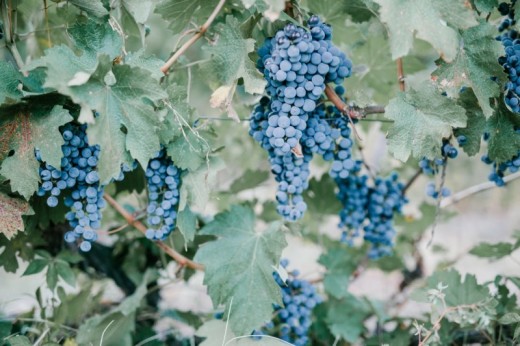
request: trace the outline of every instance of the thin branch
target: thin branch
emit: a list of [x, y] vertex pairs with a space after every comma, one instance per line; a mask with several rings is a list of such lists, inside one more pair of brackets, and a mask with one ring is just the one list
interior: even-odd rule
[[220, 0], [215, 8], [206, 21], [199, 29], [197, 33], [195, 34], [179, 48], [169, 60], [161, 67], [161, 71], [166, 75], [171, 66], [176, 62], [181, 55], [199, 39], [203, 36], [218, 14], [222, 8], [226, 0]]
[[405, 90], [405, 80], [403, 67], [403, 63], [402, 58], [398, 58], [396, 62], [397, 64], [397, 68], [398, 82], [400, 91], [404, 92]]
[[[135, 219], [135, 217], [126, 210], [113, 198], [109, 195], [105, 193], [104, 198], [127, 222], [129, 224], [134, 227], [142, 233], [145, 234], [147, 229], [145, 225], [139, 221]], [[179, 265], [188, 267], [193, 269], [200, 270], [204, 270], [203, 265], [192, 261], [180, 254], [178, 252], [171, 248], [161, 241], [155, 241], [154, 243], [179, 264]]]
[[[468, 188], [456, 193], [449, 197], [443, 199], [441, 204], [441, 208], [445, 208], [454, 204], [466, 198], [484, 191], [497, 187], [494, 182], [488, 181]], [[520, 178], [520, 172], [518, 172], [504, 177], [504, 182], [508, 183], [516, 179]]]
[[437, 227], [440, 215], [441, 203], [443, 199], [443, 195], [442, 191], [445, 185], [446, 176], [448, 161], [447, 157], [445, 155], [444, 159], [444, 163], [441, 170], [441, 179], [438, 191], [438, 196], [437, 196], [435, 216], [431, 230], [431, 236], [427, 244], [427, 248], [428, 247], [432, 244], [434, 238], [436, 227]]
[[420, 167], [416, 172], [409, 180], [403, 188], [402, 192], [403, 196], [407, 191], [413, 184], [421, 175], [422, 174], [422, 170]]

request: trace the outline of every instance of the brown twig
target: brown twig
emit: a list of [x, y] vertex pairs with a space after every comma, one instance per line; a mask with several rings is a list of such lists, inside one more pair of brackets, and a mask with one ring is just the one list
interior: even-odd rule
[[407, 191], [413, 184], [421, 175], [422, 174], [422, 170], [420, 167], [416, 172], [409, 180], [403, 188], [402, 192], [403, 196]]
[[398, 58], [397, 61], [397, 70], [399, 87], [400, 91], [404, 92], [405, 90], [405, 81], [404, 76], [403, 63], [402, 58]]
[[180, 47], [161, 68], [161, 71], [166, 75], [171, 66], [175, 63], [182, 54], [199, 39], [203, 36], [218, 14], [222, 8], [226, 0], [220, 0], [215, 8], [206, 21], [193, 36]]
[[[121, 206], [114, 198], [107, 194], [104, 194], [104, 199], [126, 220], [128, 224], [132, 226], [145, 235], [147, 228], [144, 224], [139, 221], [130, 213]], [[204, 265], [194, 262], [180, 254], [176, 251], [161, 241], [153, 242], [181, 266], [185, 266], [193, 269], [200, 270], [204, 270]]]

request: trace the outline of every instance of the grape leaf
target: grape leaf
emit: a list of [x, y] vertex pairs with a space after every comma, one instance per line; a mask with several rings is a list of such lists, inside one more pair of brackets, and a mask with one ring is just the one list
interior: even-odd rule
[[471, 249], [469, 253], [475, 256], [484, 258], [488, 258], [492, 260], [496, 260], [500, 259], [509, 255], [514, 251], [515, 251], [517, 247], [510, 243], [501, 242], [495, 244], [481, 243], [473, 248]]
[[270, 175], [268, 171], [254, 170], [249, 170], [249, 169], [243, 173], [239, 178], [234, 181], [229, 189], [223, 191], [231, 194], [235, 194], [241, 191], [250, 189], [258, 187], [259, 185], [263, 183], [268, 179]]
[[208, 163], [201, 166], [198, 170], [188, 173], [182, 177], [182, 182], [180, 192], [180, 197], [179, 210], [183, 210], [188, 203], [193, 209], [204, 210], [209, 199], [212, 188], [215, 183], [218, 172], [223, 169], [224, 165], [223, 161], [215, 157], [210, 157]]
[[[60, 167], [62, 155], [61, 146], [64, 142], [58, 127], [72, 120], [69, 112], [60, 106], [56, 106], [51, 110], [43, 106], [37, 106], [32, 109], [21, 109], [0, 119], [0, 160], [4, 159], [0, 170], [0, 174], [10, 180], [12, 190], [21, 194], [27, 200], [38, 189], [39, 177], [38, 169], [39, 164], [35, 156], [35, 148], [40, 150], [42, 160], [56, 167]], [[7, 157], [10, 150], [14, 150], [14, 155]]]
[[463, 92], [460, 96], [458, 102], [466, 111], [468, 118], [466, 127], [455, 130], [455, 136], [463, 135], [467, 138], [467, 142], [461, 148], [470, 156], [478, 154], [480, 150], [481, 139], [486, 127], [486, 120], [483, 112], [478, 103], [478, 101], [471, 88]]
[[497, 8], [499, 3], [498, 0], [473, 0], [473, 2], [477, 9], [482, 12], [489, 12], [493, 11], [496, 6]]
[[428, 278], [426, 287], [417, 290], [412, 293], [412, 298], [419, 301], [428, 302], [427, 293], [429, 289], [437, 289], [438, 284], [441, 283], [448, 288], [443, 290], [445, 297], [446, 307], [452, 307], [462, 305], [476, 304], [485, 300], [490, 297], [489, 289], [483, 285], [479, 285], [474, 275], [467, 274], [464, 279], [461, 276], [457, 271], [453, 270], [436, 272]]
[[336, 337], [340, 337], [351, 343], [355, 343], [363, 331], [364, 329], [364, 321], [368, 316], [370, 311], [368, 305], [351, 294], [347, 292], [346, 297], [340, 300], [332, 299], [330, 307], [328, 311], [326, 321], [330, 330]]
[[190, 127], [192, 115], [194, 114], [194, 109], [187, 101], [187, 91], [185, 87], [176, 84], [172, 84], [166, 89], [169, 99], [162, 102], [166, 111], [160, 132], [161, 143], [166, 144], [170, 143], [176, 138], [183, 135], [184, 133], [193, 131]]
[[208, 287], [208, 292], [212, 299], [215, 307], [225, 303], [231, 329], [238, 335], [246, 335], [272, 317], [272, 303], [282, 305], [280, 288], [273, 278], [273, 270], [278, 264], [283, 249], [287, 244], [279, 222], [274, 222], [263, 232], [255, 232], [255, 216], [253, 210], [247, 207], [235, 205], [228, 211], [218, 214], [214, 220], [201, 229], [200, 234], [218, 236], [217, 240], [207, 243], [200, 247], [194, 259], [206, 266], [204, 282]]
[[347, 289], [352, 275], [356, 269], [360, 260], [363, 255], [362, 251], [356, 251], [353, 247], [346, 250], [343, 248], [337, 248], [331, 249], [325, 254], [322, 254], [318, 262], [328, 268], [324, 278], [324, 286], [326, 291], [335, 298], [339, 299], [347, 297], [348, 293]]
[[185, 244], [193, 241], [195, 236], [197, 219], [196, 215], [190, 210], [189, 206], [187, 206], [183, 209], [178, 212], [177, 226], [179, 230], [183, 236]]
[[452, 127], [465, 127], [467, 119], [465, 110], [448, 97], [442, 96], [434, 86], [429, 83], [423, 83], [420, 90], [411, 89], [405, 93], [399, 93], [397, 97], [391, 100], [385, 108], [385, 116], [395, 121], [388, 134], [389, 149], [398, 160], [406, 161], [412, 153], [415, 158], [427, 157], [432, 160], [440, 155], [442, 143], [442, 138], [448, 138], [452, 133]]
[[125, 59], [125, 63], [130, 66], [139, 68], [147, 70], [154, 79], [159, 80], [164, 76], [160, 69], [165, 62], [153, 56], [147, 54], [144, 49], [142, 49], [136, 52], [130, 52], [126, 55]]
[[464, 0], [441, 0], [437, 1], [423, 0], [375, 0], [380, 6], [381, 20], [388, 26], [390, 38], [392, 57], [396, 59], [407, 55], [412, 47], [414, 35], [430, 43], [441, 55], [446, 61], [452, 61], [456, 56], [459, 43], [459, 37], [456, 29], [460, 28], [465, 29], [472, 26], [477, 25], [473, 12], [464, 5]]
[[218, 0], [162, 0], [156, 7], [155, 12], [163, 17], [168, 23], [169, 28], [175, 33], [177, 33], [183, 30], [193, 18], [205, 17], [208, 10], [211, 11], [215, 6]]
[[105, 16], [109, 14], [108, 10], [104, 7], [101, 1], [102, 0], [69, 0], [67, 1], [80, 9], [80, 10], [84, 11], [89, 14], [96, 17], [101, 17]]
[[0, 83], [0, 104], [9, 103], [14, 101], [18, 101], [23, 96], [21, 91], [18, 89], [20, 84], [23, 77], [21, 73], [15, 69], [15, 67], [10, 63], [6, 61], [0, 61], [0, 79], [3, 83]]
[[502, 45], [493, 38], [496, 32], [495, 27], [485, 22], [481, 22], [478, 26], [465, 30], [462, 34], [462, 38], [464, 43], [459, 51], [455, 60], [450, 63], [439, 61], [439, 68], [433, 73], [441, 87], [447, 91], [449, 96], [453, 96], [457, 94], [462, 86], [470, 87], [472, 88], [485, 115], [488, 117], [492, 115], [493, 110], [490, 104], [490, 98], [498, 97], [500, 93], [500, 87], [498, 83], [490, 78], [491, 76], [502, 77], [504, 73], [501, 66], [497, 62], [499, 57], [503, 52]]
[[319, 180], [312, 178], [309, 182], [309, 188], [305, 190], [303, 195], [308, 207], [310, 213], [319, 215], [328, 214], [337, 214], [341, 208], [341, 204], [334, 193], [337, 185], [329, 175], [325, 174]]
[[34, 248], [46, 245], [46, 242], [43, 240], [41, 231], [36, 231], [26, 224], [24, 232], [19, 232], [10, 240], [0, 232], [0, 249], [2, 249], [0, 256], [0, 266], [7, 272], [15, 273], [19, 267], [19, 261], [22, 260], [26, 262], [33, 260], [34, 256]]
[[520, 129], [520, 117], [506, 108], [505, 103], [501, 100], [495, 113], [492, 117], [488, 119], [488, 129], [490, 136], [488, 148], [488, 153], [490, 158], [498, 163], [501, 163], [509, 160], [516, 155], [517, 155], [520, 150], [520, 135], [514, 129]]
[[226, 22], [217, 25], [215, 29], [220, 36], [216, 45], [210, 46], [206, 46], [205, 50], [212, 55], [212, 70], [222, 84], [229, 86], [233, 85], [239, 77], [243, 79], [245, 91], [252, 94], [263, 94], [266, 82], [249, 57], [248, 54], [254, 51], [254, 39], [244, 39], [240, 31], [240, 24], [237, 19], [231, 16], [226, 16]]
[[116, 32], [112, 28], [107, 22], [99, 23], [93, 20], [88, 20], [87, 22], [77, 24], [70, 28], [68, 31], [76, 47], [80, 49], [93, 60], [96, 60], [98, 54], [107, 54], [113, 59], [120, 55], [121, 55], [123, 42], [121, 36]]
[[136, 23], [145, 24], [145, 23], [150, 15], [154, 5], [152, 1], [148, 0], [120, 0], [122, 5], [131, 16], [132, 16]]
[[287, 346], [289, 343], [271, 336], [258, 336], [254, 338], [237, 338], [233, 332], [228, 329], [224, 321], [214, 319], [206, 322], [197, 329], [196, 336], [201, 337], [206, 339], [198, 346], [205, 346], [224, 345], [233, 346], [237, 345], [244, 346]]
[[24, 225], [22, 215], [32, 215], [34, 212], [28, 203], [21, 199], [11, 197], [0, 192], [0, 233], [2, 233], [6, 236], [8, 240], [12, 239], [19, 231], [24, 232]]
[[323, 0], [321, 1], [309, 1], [308, 4], [309, 11], [314, 14], [319, 15], [324, 22], [330, 23], [336, 20], [343, 22], [345, 21], [345, 14], [349, 14], [354, 22], [363, 22], [368, 20], [373, 17], [378, 6], [371, 0], [352, 0], [348, 2], [344, 2], [333, 0]]
[[187, 129], [185, 135], [178, 137], [168, 145], [167, 150], [175, 164], [177, 166], [182, 169], [187, 169], [191, 171], [197, 170], [207, 159], [210, 149], [208, 143], [199, 135], [191, 130]]

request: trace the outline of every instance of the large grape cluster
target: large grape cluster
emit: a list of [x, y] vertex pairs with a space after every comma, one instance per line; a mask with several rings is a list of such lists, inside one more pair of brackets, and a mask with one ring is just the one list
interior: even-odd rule
[[[299, 272], [295, 270], [290, 273], [285, 283], [276, 271], [273, 275], [276, 281], [281, 288], [282, 292], [282, 299], [284, 306], [275, 305], [275, 315], [273, 320], [264, 325], [260, 330], [253, 332], [257, 339], [261, 340], [261, 335], [265, 334], [277, 337], [296, 346], [306, 346], [309, 342], [308, 331], [312, 323], [312, 310], [317, 304], [321, 303], [322, 299], [317, 293], [315, 287], [308, 281], [298, 278]], [[281, 266], [286, 268], [289, 262], [285, 258], [281, 262]]]
[[331, 126], [327, 118], [327, 109], [321, 102], [326, 83], [332, 82], [340, 85], [351, 72], [351, 63], [344, 54], [331, 43], [332, 30], [317, 17], [313, 15], [308, 22], [309, 31], [289, 23], [272, 38], [267, 40], [259, 50], [258, 68], [262, 71], [268, 83], [266, 90], [269, 97], [264, 97], [255, 108], [250, 119], [250, 135], [268, 152], [272, 170], [279, 185], [277, 193], [278, 211], [285, 219], [294, 221], [302, 217], [307, 207], [301, 194], [308, 187], [309, 167], [313, 154], [320, 154], [327, 160], [332, 160], [341, 131]]
[[[65, 241], [71, 243], [81, 241], [79, 246], [82, 251], [90, 251], [92, 242], [98, 238], [96, 232], [99, 228], [102, 215], [100, 210], [106, 205], [103, 197], [104, 187], [100, 182], [97, 167], [100, 149], [98, 145], [90, 146], [86, 133], [86, 125], [78, 125], [70, 123], [63, 127], [62, 136], [65, 143], [62, 147], [63, 156], [59, 169], [42, 161], [40, 152], [36, 149], [36, 157], [40, 164], [39, 174], [42, 181], [37, 194], [42, 197], [48, 195], [46, 202], [49, 207], [56, 207], [59, 202], [58, 196], [64, 197], [64, 190], [70, 190], [70, 194], [64, 198], [64, 204], [72, 209], [65, 216], [73, 230], [65, 233]], [[123, 172], [120, 173], [119, 180], [123, 179]], [[125, 166], [122, 171], [131, 170]]]
[[146, 237], [153, 240], [163, 240], [175, 229], [177, 216], [177, 210], [179, 202], [180, 176], [181, 172], [174, 164], [170, 157], [167, 154], [165, 149], [161, 149], [149, 163], [145, 173], [147, 178], [147, 185], [149, 202], [147, 208], [147, 212], [148, 216], [147, 220], [149, 227], [146, 231]]
[[520, 113], [520, 82], [519, 78], [520, 74], [520, 38], [517, 31], [512, 27], [516, 24], [514, 6], [517, 0], [512, 0], [510, 4], [504, 2], [499, 5], [499, 11], [504, 17], [499, 26], [498, 29], [501, 33], [496, 39], [501, 42], [505, 49], [505, 56], [499, 57], [499, 62], [508, 76], [509, 81], [506, 83], [505, 90], [506, 95], [505, 100], [506, 104], [516, 113]]

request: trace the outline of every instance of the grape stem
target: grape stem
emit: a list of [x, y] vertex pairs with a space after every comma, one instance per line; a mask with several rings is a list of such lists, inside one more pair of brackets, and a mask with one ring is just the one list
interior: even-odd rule
[[377, 105], [375, 106], [368, 106], [363, 108], [355, 105], [348, 105], [342, 101], [340, 97], [336, 93], [333, 88], [327, 85], [325, 89], [325, 93], [330, 102], [332, 102], [336, 108], [349, 117], [349, 118], [361, 120], [370, 114], [381, 114], [385, 113], [385, 107]]
[[[143, 223], [138, 220], [130, 213], [121, 206], [114, 198], [109, 195], [105, 193], [104, 198], [107, 202], [109, 204], [126, 220], [128, 224], [132, 226], [145, 235], [147, 228]], [[199, 270], [204, 270], [204, 265], [194, 262], [187, 258], [182, 255], [161, 241], [155, 241], [154, 243], [162, 250], [177, 262], [180, 266], [184, 266], [192, 269]]]
[[404, 76], [403, 63], [402, 58], [398, 58], [396, 62], [397, 66], [397, 70], [399, 87], [400, 91], [404, 92], [405, 90], [405, 80]]
[[215, 8], [206, 21], [191, 38], [182, 45], [169, 59], [161, 68], [161, 71], [166, 75], [173, 64], [178, 60], [181, 55], [199, 39], [203, 36], [215, 19], [218, 14], [222, 8], [226, 0], [220, 0]]
[[416, 172], [409, 180], [405, 185], [403, 188], [402, 192], [403, 196], [407, 191], [413, 184], [421, 175], [422, 174], [422, 170], [420, 167]]

